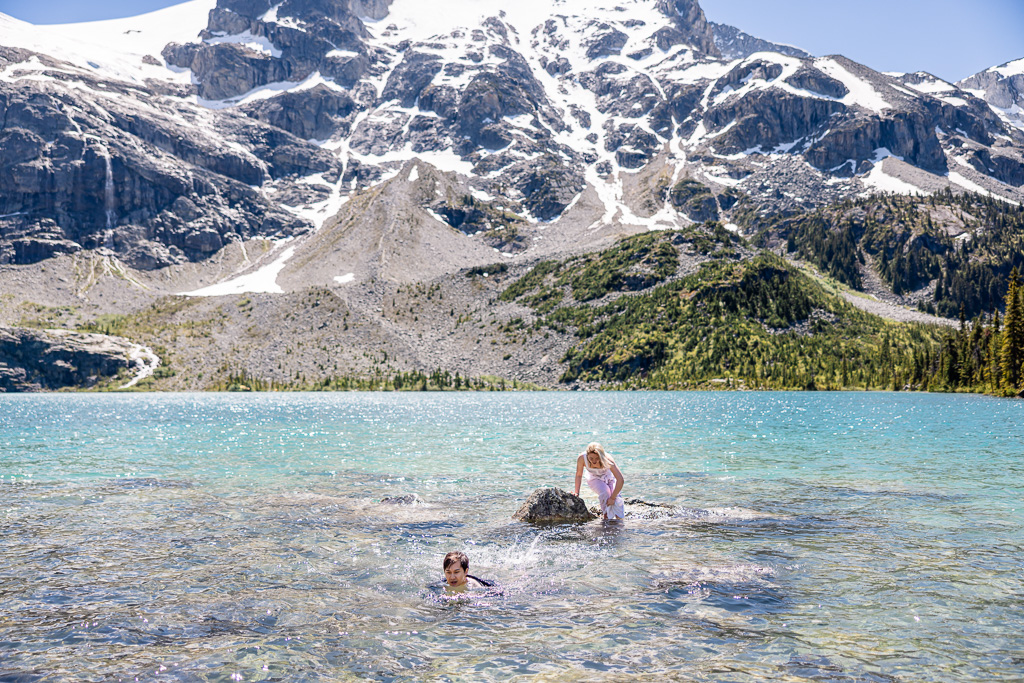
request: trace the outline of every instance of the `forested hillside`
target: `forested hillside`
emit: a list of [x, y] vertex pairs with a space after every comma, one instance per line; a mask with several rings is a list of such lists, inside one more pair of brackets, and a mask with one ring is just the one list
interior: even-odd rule
[[[537, 334], [547, 329], [574, 333], [579, 341], [566, 355], [562, 383], [582, 382], [607, 387], [676, 389], [720, 386], [773, 389], [861, 389], [958, 390], [1016, 393], [1021, 383], [1020, 289], [1010, 286], [1005, 325], [962, 322], [958, 333], [936, 326], [891, 322], [855, 308], [826, 283], [809, 275], [770, 251], [755, 251], [743, 239], [712, 222], [698, 228], [632, 237], [599, 254], [540, 263], [502, 292], [502, 300], [523, 302], [538, 314], [534, 322], [513, 321], [510, 327]], [[825, 230], [822, 213], [789, 221], [797, 248], [843, 282], [854, 286], [857, 269], [841, 269], [842, 258], [824, 242], [845, 243], [856, 264], [864, 244], [883, 245], [887, 235], [904, 244], [910, 239], [909, 225], [927, 224], [913, 205], [882, 198], [871, 208], [899, 212], [908, 229], [882, 228], [865, 206], [852, 203], [841, 208], [847, 212], [863, 211], [861, 225], [872, 224], [874, 242], [845, 224], [840, 232]], [[981, 250], [953, 245], [938, 265], [959, 283], [970, 264], [969, 255]], [[1007, 231], [985, 243], [992, 251], [1005, 244]], [[1001, 275], [1000, 266], [989, 261], [989, 272]], [[1001, 226], [1020, 218], [1013, 213], [1009, 220], [994, 219]], [[947, 269], [949, 264], [966, 263], [965, 270]], [[998, 281], [1015, 282], [1016, 270]], [[680, 265], [700, 262], [696, 269]], [[898, 260], [889, 253], [886, 264]]]
[[969, 319], [1002, 308], [1012, 268], [1024, 269], [1024, 209], [982, 195], [941, 192], [930, 196], [878, 195], [846, 201], [819, 210], [764, 219], [756, 214], [748, 219], [757, 232], [756, 243], [764, 246], [784, 240], [788, 253], [814, 263], [824, 273], [857, 290], [865, 288], [865, 270], [870, 270], [894, 293], [927, 312], [956, 319], [962, 310]]

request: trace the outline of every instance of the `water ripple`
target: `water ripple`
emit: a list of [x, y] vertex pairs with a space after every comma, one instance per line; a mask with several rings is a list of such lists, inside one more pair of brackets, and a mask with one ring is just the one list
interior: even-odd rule
[[[70, 395], [0, 398], [0, 681], [448, 680], [933, 681], [1018, 681], [1023, 659], [1024, 553], [1024, 420], [1020, 403], [962, 396], [631, 393], [627, 394], [150, 396]], [[627, 523], [532, 527], [509, 517], [534, 487], [571, 486], [575, 452], [596, 438], [617, 455], [631, 499]], [[499, 590], [456, 600], [440, 599], [440, 558], [451, 548], [469, 553], [472, 573], [499, 582]]]

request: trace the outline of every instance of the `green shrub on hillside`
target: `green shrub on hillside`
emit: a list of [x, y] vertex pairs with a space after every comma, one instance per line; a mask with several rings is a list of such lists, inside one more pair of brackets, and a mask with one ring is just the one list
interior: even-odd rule
[[[571, 261], [542, 263], [502, 294], [534, 308], [542, 326], [575, 333], [579, 341], [564, 357], [567, 366], [562, 382], [584, 381], [607, 386], [678, 388], [713, 386], [722, 380], [745, 387], [796, 389], [819, 388], [925, 388], [936, 370], [935, 359], [939, 357], [944, 333], [936, 328], [892, 323], [860, 311], [778, 257], [766, 252], [744, 261], [719, 256], [703, 263], [697, 272], [679, 278], [662, 267], [660, 283], [595, 306], [591, 294], [606, 289], [612, 278], [603, 278], [590, 288], [571, 286]], [[639, 252], [641, 244], [650, 252], [655, 238], [668, 245], [686, 234], [662, 233], [624, 241], [611, 249], [586, 258], [592, 273], [603, 267], [615, 273], [625, 254]], [[556, 304], [550, 290], [564, 293]]]

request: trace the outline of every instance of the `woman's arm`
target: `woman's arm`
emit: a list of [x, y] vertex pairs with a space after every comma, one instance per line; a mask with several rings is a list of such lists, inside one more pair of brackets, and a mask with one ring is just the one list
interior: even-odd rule
[[607, 505], [613, 505], [624, 484], [624, 478], [621, 472], [615, 463], [613, 461], [610, 468], [612, 473], [615, 477], [616, 481], [615, 487], [607, 501]]
[[574, 495], [578, 496], [580, 491], [583, 469], [584, 466], [583, 461], [584, 455], [581, 454], [577, 460], [577, 465], [575, 477], [575, 482]]

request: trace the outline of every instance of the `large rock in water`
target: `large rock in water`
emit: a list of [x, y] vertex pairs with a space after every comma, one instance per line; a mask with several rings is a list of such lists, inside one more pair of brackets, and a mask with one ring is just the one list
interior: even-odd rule
[[549, 523], [586, 522], [594, 519], [595, 515], [590, 512], [582, 498], [558, 488], [536, 489], [513, 516], [514, 519], [536, 523]]

